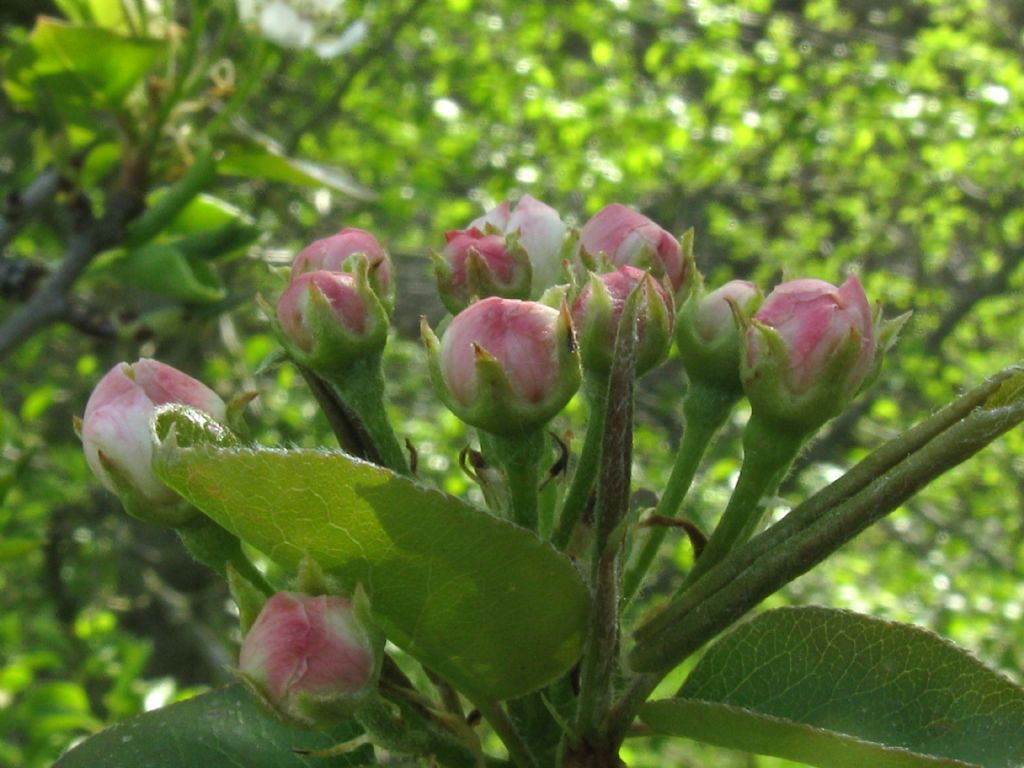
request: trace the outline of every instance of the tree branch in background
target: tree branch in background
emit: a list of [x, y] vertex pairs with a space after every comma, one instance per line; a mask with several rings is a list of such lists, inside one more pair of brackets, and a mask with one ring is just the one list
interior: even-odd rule
[[5, 248], [25, 224], [44, 208], [51, 203], [60, 187], [60, 174], [51, 167], [46, 169], [35, 178], [23, 192], [12, 192], [7, 197], [0, 212], [0, 249]]
[[143, 207], [141, 192], [125, 188], [114, 192], [111, 196], [104, 214], [100, 219], [93, 219], [90, 215], [72, 235], [68, 243], [61, 263], [23, 306], [9, 315], [0, 326], [0, 360], [35, 334], [55, 322], [72, 320], [78, 328], [80, 317], [69, 296], [72, 287], [96, 255], [120, 241], [127, 223], [139, 214]]
[[295, 126], [283, 143], [288, 155], [293, 154], [302, 136], [318, 123], [329, 117], [337, 110], [339, 102], [349, 90], [358, 75], [377, 58], [385, 54], [393, 45], [395, 39], [404, 27], [426, 3], [426, 0], [412, 0], [408, 8], [402, 13], [396, 16], [390, 26], [374, 45], [368, 47], [350, 63], [346, 73], [338, 83], [330, 96], [321, 99], [319, 108], [310, 113], [305, 120]]

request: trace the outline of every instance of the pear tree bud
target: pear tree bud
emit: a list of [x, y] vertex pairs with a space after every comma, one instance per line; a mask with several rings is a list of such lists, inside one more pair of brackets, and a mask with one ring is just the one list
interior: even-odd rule
[[879, 347], [877, 342], [879, 318], [873, 314], [859, 280], [852, 274], [840, 288], [821, 280], [801, 279], [780, 284], [767, 297], [744, 331], [741, 359], [741, 378], [754, 414], [777, 425], [799, 431], [812, 431], [843, 410], [857, 392], [875, 365]]
[[740, 377], [740, 320], [733, 314], [738, 311], [744, 317], [750, 317], [763, 301], [763, 295], [757, 286], [748, 281], [733, 280], [706, 294], [700, 283], [680, 309], [677, 319], [676, 330], [677, 345], [685, 368], [690, 379], [704, 383], [716, 388], [742, 395], [742, 385]]
[[491, 296], [524, 299], [529, 296], [532, 270], [529, 258], [514, 235], [507, 238], [497, 234], [487, 234], [476, 228], [446, 232], [447, 245], [443, 252], [433, 254], [434, 268], [440, 297], [450, 312], [456, 314], [464, 309], [474, 300]]
[[302, 274], [318, 271], [358, 273], [360, 264], [364, 264], [369, 283], [381, 302], [390, 312], [394, 305], [393, 267], [389, 256], [372, 234], [359, 228], [347, 227], [332, 236], [315, 241], [298, 253], [293, 261], [290, 278], [293, 283]]
[[193, 407], [220, 422], [226, 418], [226, 406], [217, 394], [200, 382], [172, 367], [152, 359], [142, 359], [133, 364], [118, 363], [99, 382], [89, 398], [80, 427], [80, 433], [88, 465], [103, 485], [118, 496], [130, 514], [146, 521], [167, 525], [179, 525], [195, 515], [196, 511], [158, 478], [151, 467], [155, 437], [153, 421], [159, 405], [181, 404]]
[[241, 647], [239, 669], [242, 680], [274, 711], [286, 720], [307, 727], [329, 727], [347, 719], [375, 690], [382, 659], [383, 641], [366, 617], [347, 598], [329, 595], [312, 596], [295, 592], [279, 592], [268, 600], [245, 636]]
[[492, 297], [475, 303], [452, 319], [440, 342], [424, 322], [422, 329], [435, 388], [446, 405], [465, 422], [495, 434], [509, 436], [535, 431], [561, 410], [580, 386], [581, 375], [579, 358], [570, 317], [565, 305], [559, 310], [534, 302]]
[[530, 290], [520, 298], [538, 299], [549, 287], [562, 282], [563, 266], [563, 253], [568, 227], [553, 208], [527, 194], [522, 196], [514, 208], [510, 202], [506, 201], [471, 223], [469, 229], [475, 228], [486, 234], [498, 234], [509, 238], [514, 235], [517, 243], [527, 255], [531, 267]]
[[667, 277], [677, 298], [684, 295], [694, 271], [690, 246], [691, 237], [686, 238], [686, 248], [670, 233], [639, 212], [615, 202], [603, 208], [584, 225], [579, 234], [578, 254], [585, 267], [592, 270], [601, 266], [602, 255], [612, 267], [628, 265], [650, 270], [655, 277]]
[[290, 354], [300, 363], [325, 374], [341, 374], [358, 359], [381, 352], [386, 344], [389, 322], [388, 312], [368, 282], [365, 265], [361, 265], [357, 273], [319, 271], [303, 273], [294, 279], [279, 299], [277, 315]]
[[616, 337], [625, 302], [630, 293], [639, 285], [643, 294], [640, 300], [637, 322], [638, 337], [637, 342], [636, 375], [640, 376], [660, 364], [667, 355], [671, 344], [674, 315], [673, 301], [669, 292], [648, 273], [638, 268], [626, 265], [619, 267], [616, 271], [601, 275], [591, 274], [590, 282], [586, 285], [573, 305], [572, 315], [579, 341], [583, 368], [607, 375], [611, 371]]

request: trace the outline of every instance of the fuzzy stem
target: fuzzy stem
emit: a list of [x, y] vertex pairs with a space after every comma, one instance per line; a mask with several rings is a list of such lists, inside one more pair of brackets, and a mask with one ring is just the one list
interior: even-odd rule
[[761, 502], [764, 497], [775, 492], [806, 439], [806, 435], [782, 431], [766, 424], [755, 412], [750, 418], [743, 435], [744, 460], [736, 487], [720, 520], [702, 553], [685, 579], [680, 589], [685, 589], [720, 561], [734, 548], [749, 538], [761, 520], [762, 512]]
[[[734, 392], [712, 387], [693, 382], [683, 401], [685, 428], [668, 483], [654, 511], [656, 516], [675, 517], [691, 485], [699, 464], [714, 436], [722, 426], [739, 398]], [[623, 599], [628, 601], [634, 597], [666, 536], [667, 528], [660, 527], [653, 530], [636, 560], [625, 576], [623, 588]]]
[[400, 474], [407, 475], [411, 473], [405, 450], [397, 438], [387, 414], [384, 398], [384, 381], [381, 365], [381, 354], [372, 354], [358, 360], [341, 376], [327, 378], [345, 403], [358, 418], [377, 451], [383, 465]]
[[592, 375], [589, 371], [585, 381], [585, 392], [589, 405], [588, 423], [583, 445], [571, 483], [563, 502], [560, 517], [551, 538], [552, 543], [559, 549], [565, 549], [572, 537], [573, 530], [581, 518], [594, 484], [600, 458], [607, 406], [608, 377]]
[[508, 489], [512, 520], [521, 526], [533, 531], [537, 531], [538, 517], [539, 463], [544, 453], [545, 436], [542, 429], [513, 436], [499, 435], [480, 430], [481, 447], [486, 458], [504, 470]]
[[637, 291], [633, 290], [626, 302], [616, 337], [613, 366], [608, 378], [607, 407], [601, 446], [594, 523], [595, 534], [591, 573], [591, 586], [594, 596], [594, 603], [585, 640], [580, 670], [580, 693], [576, 716], [574, 743], [567, 745], [566, 756], [586, 754], [591, 750], [612, 762], [617, 762], [616, 751], [608, 748], [599, 727], [611, 704], [615, 677], [619, 669], [621, 584], [621, 555], [631, 489], [631, 480], [637, 334]]

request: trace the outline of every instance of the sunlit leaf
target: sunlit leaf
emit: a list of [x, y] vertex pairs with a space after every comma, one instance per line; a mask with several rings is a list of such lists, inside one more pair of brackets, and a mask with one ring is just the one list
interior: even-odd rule
[[222, 300], [226, 295], [226, 290], [215, 272], [203, 261], [189, 258], [181, 249], [172, 244], [153, 243], [127, 252], [124, 257], [111, 265], [111, 272], [126, 284], [187, 303], [208, 303]]
[[331, 189], [359, 200], [372, 200], [375, 196], [373, 192], [359, 184], [343, 171], [310, 161], [293, 158], [258, 147], [228, 148], [218, 162], [218, 169], [221, 174], [261, 179], [300, 186]]
[[163, 42], [153, 39], [125, 36], [100, 27], [72, 25], [50, 18], [40, 17], [28, 40], [12, 57], [13, 66], [8, 67], [5, 86], [13, 102], [22, 107], [38, 105], [41, 100], [51, 100], [59, 110], [67, 108], [70, 112], [103, 109], [116, 110], [134, 87], [139, 84], [166, 48]]
[[251, 449], [180, 448], [167, 440], [159, 453], [158, 470], [162, 478], [210, 517], [281, 564], [292, 568], [308, 553], [349, 590], [362, 583], [390, 640], [467, 691], [498, 699], [517, 696], [541, 686], [567, 670], [577, 659], [589, 608], [589, 594], [570, 562], [532, 533], [378, 467], [336, 452]]

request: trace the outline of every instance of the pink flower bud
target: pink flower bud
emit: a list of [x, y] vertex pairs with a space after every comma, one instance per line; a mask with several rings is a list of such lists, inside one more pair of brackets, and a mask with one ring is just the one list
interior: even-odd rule
[[611, 371], [615, 341], [625, 302], [632, 290], [639, 284], [643, 285], [637, 325], [638, 333], [636, 367], [636, 376], [642, 375], [662, 362], [669, 352], [674, 320], [674, 305], [670, 293], [648, 273], [632, 266], [621, 266], [616, 271], [601, 275], [593, 275], [573, 305], [572, 318], [579, 337], [582, 361], [585, 368], [606, 374]]
[[734, 310], [748, 317], [760, 306], [763, 296], [758, 286], [748, 281], [734, 280], [705, 295], [702, 286], [695, 290], [681, 308], [677, 319], [676, 336], [681, 358], [690, 378], [718, 388], [741, 394], [739, 347], [740, 343], [740, 331]]
[[600, 255], [604, 254], [612, 266], [630, 265], [650, 269], [656, 277], [667, 276], [677, 297], [686, 286], [692, 271], [689, 255], [684, 253], [679, 241], [668, 232], [637, 211], [617, 203], [604, 207], [588, 221], [581, 230], [579, 244], [580, 254], [586, 266], [591, 269], [597, 266]]
[[359, 228], [347, 227], [332, 236], [315, 241], [298, 253], [293, 261], [290, 279], [294, 282], [299, 275], [317, 271], [340, 272], [356, 272], [355, 263], [359, 261], [365, 262], [370, 283], [383, 304], [390, 309], [393, 303], [392, 265], [389, 256], [372, 234]]
[[277, 307], [278, 320], [288, 342], [289, 352], [301, 363], [315, 370], [330, 373], [346, 370], [357, 359], [381, 351], [386, 343], [388, 327], [388, 313], [366, 281], [365, 266], [356, 274], [322, 271], [303, 273], [293, 280], [280, 298]]
[[130, 513], [145, 520], [171, 525], [181, 523], [196, 513], [155, 475], [152, 468], [153, 442], [153, 419], [157, 405], [184, 404], [195, 408], [220, 421], [226, 417], [226, 406], [219, 396], [200, 382], [172, 367], [151, 359], [142, 359], [134, 364], [118, 363], [101, 379], [88, 400], [80, 429], [85, 455], [90, 468], [105, 487], [119, 496]]
[[374, 688], [379, 667], [380, 649], [356, 614], [350, 601], [342, 597], [324, 595], [312, 596], [291, 592], [280, 592], [268, 600], [244, 639], [241, 647], [239, 667], [242, 677], [272, 708], [286, 719], [307, 726], [327, 726], [346, 719]]
[[562, 252], [568, 227], [553, 208], [527, 194], [522, 196], [513, 209], [510, 202], [506, 201], [471, 223], [469, 229], [476, 228], [487, 234], [492, 232], [508, 236], [516, 235], [518, 244], [528, 256], [532, 273], [529, 292], [523, 296], [538, 299], [547, 288], [562, 282]]
[[447, 245], [443, 253], [434, 255], [434, 265], [440, 296], [451, 313], [456, 314], [469, 305], [473, 299], [494, 296], [509, 298], [525, 298], [530, 294], [531, 266], [525, 251], [517, 245], [514, 239], [495, 234], [484, 234], [479, 228], [446, 232]]
[[821, 280], [803, 279], [781, 284], [768, 296], [744, 334], [744, 353], [740, 356], [743, 383], [753, 408], [778, 421], [807, 429], [815, 429], [843, 409], [856, 393], [874, 366], [877, 350], [875, 320], [859, 280], [851, 275], [840, 288]]
[[497, 434], [509, 435], [535, 430], [562, 409], [578, 388], [580, 381], [579, 358], [567, 309], [557, 310], [538, 303], [493, 297], [475, 303], [452, 319], [440, 343], [424, 323], [423, 333], [430, 357], [432, 374], [435, 386], [448, 407], [465, 422]]

